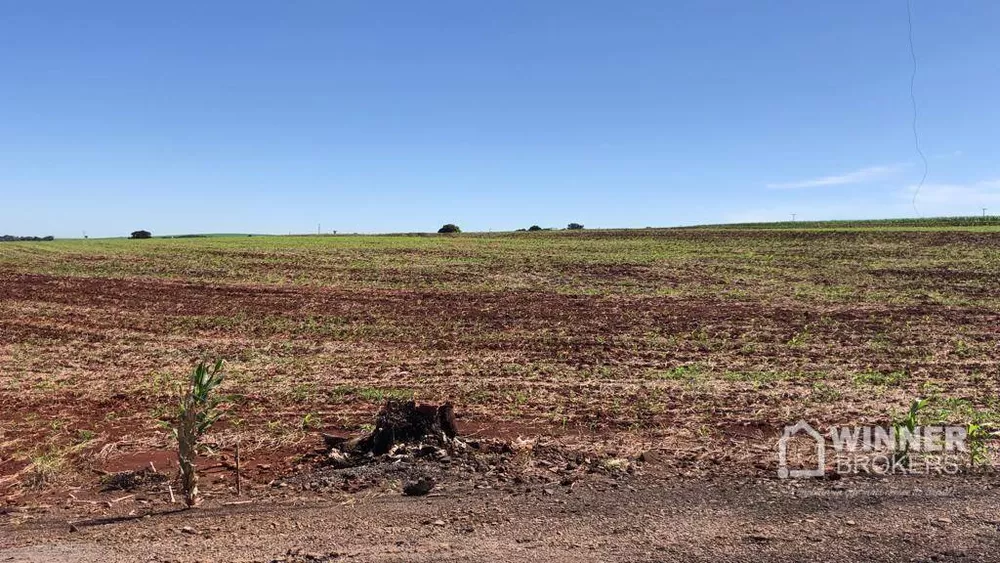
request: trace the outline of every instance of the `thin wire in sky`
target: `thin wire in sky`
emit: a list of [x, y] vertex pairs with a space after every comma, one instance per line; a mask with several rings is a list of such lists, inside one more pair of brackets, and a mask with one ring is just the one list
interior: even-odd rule
[[928, 174], [928, 161], [920, 146], [917, 123], [918, 113], [914, 87], [918, 68], [913, 39], [912, 13], [911, 0], [907, 0], [906, 4], [907, 8], [908, 38], [912, 64], [912, 70], [910, 82], [910, 96], [912, 108], [912, 130], [915, 148], [923, 163], [923, 174], [914, 192], [911, 204], [916, 215], [921, 216], [917, 207], [917, 199], [921, 189], [924, 184]]

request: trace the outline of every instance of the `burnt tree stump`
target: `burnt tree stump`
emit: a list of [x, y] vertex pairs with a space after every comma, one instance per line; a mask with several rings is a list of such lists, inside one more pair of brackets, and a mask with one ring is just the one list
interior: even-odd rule
[[413, 401], [389, 400], [376, 416], [375, 427], [371, 433], [356, 440], [350, 440], [339, 446], [343, 449], [357, 453], [369, 453], [380, 455], [388, 453], [395, 444], [432, 441], [441, 442], [446, 438], [454, 438], [458, 435], [453, 406], [449, 401], [441, 405], [427, 404], [418, 405]]

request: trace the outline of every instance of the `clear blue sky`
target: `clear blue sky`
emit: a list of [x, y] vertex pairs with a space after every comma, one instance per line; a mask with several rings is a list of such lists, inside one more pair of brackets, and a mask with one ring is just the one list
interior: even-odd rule
[[[909, 195], [922, 170], [911, 136], [906, 4], [900, 1], [491, 2], [448, 1], [94, 2], [4, 1], [0, 14], [0, 234], [115, 237], [143, 227], [157, 234], [194, 232], [308, 232], [316, 229], [365, 232], [427, 231], [451, 221], [468, 230], [508, 230], [535, 224], [560, 227], [573, 220], [591, 227], [635, 227], [749, 220], [805, 219], [913, 216]], [[921, 215], [978, 214], [983, 205], [1000, 214], [1000, 3], [990, 0], [952, 2], [913, 0], [914, 35], [919, 65], [916, 83], [921, 141], [930, 162], [929, 177], [918, 202]]]

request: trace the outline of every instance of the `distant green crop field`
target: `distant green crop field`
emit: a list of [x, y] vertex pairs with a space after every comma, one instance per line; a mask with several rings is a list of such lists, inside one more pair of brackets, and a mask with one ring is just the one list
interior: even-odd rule
[[717, 225], [701, 225], [689, 228], [719, 229], [827, 229], [886, 228], [921, 229], [948, 228], [1000, 228], [1000, 216], [968, 216], [963, 217], [898, 218], [894, 219], [807, 221], [791, 221], [723, 224]]

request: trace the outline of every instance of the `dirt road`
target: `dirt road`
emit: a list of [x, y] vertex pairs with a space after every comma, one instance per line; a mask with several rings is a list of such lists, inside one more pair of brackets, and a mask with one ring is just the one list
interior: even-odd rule
[[64, 562], [115, 561], [639, 561], [1000, 561], [1000, 477], [990, 475], [951, 477], [844, 478], [840, 480], [786, 481], [769, 478], [668, 479], [647, 475], [612, 480], [596, 477], [567, 486], [518, 485], [479, 490], [466, 483], [444, 484], [429, 497], [405, 497], [391, 487], [351, 494], [280, 490], [257, 497], [252, 503], [233, 505], [210, 502], [205, 508], [187, 511], [159, 507], [147, 512], [123, 502], [82, 512], [79, 504], [9, 512], [0, 518], [0, 561]]

